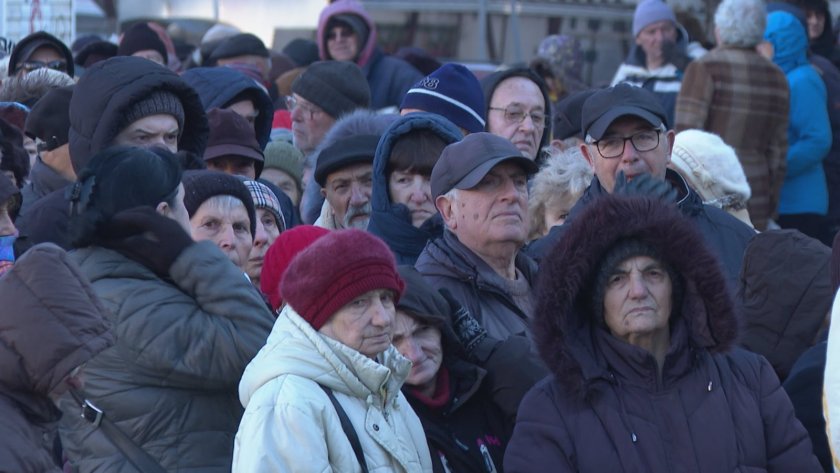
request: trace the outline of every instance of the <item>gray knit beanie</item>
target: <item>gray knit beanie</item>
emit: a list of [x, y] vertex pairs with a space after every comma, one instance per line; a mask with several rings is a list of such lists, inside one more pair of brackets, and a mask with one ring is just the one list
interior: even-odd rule
[[637, 6], [635, 10], [632, 26], [634, 38], [638, 36], [642, 29], [651, 24], [660, 21], [666, 20], [670, 21], [676, 25], [677, 21], [673, 10], [661, 0], [642, 0]]
[[125, 110], [120, 131], [132, 123], [148, 116], [159, 114], [167, 114], [173, 116], [178, 123], [179, 129], [179, 135], [183, 131], [185, 116], [183, 105], [177, 95], [171, 92], [164, 90], [156, 90], [141, 100], [133, 104]]
[[336, 119], [359, 108], [369, 108], [371, 100], [370, 87], [361, 69], [355, 63], [331, 60], [314, 62], [292, 83], [292, 92], [323, 109], [327, 114]]
[[299, 150], [290, 143], [283, 141], [276, 141], [268, 144], [264, 152], [265, 161], [264, 164], [264, 169], [276, 169], [286, 173], [293, 179], [297, 187], [298, 191], [302, 191], [302, 183], [301, 181], [303, 172], [304, 156]]

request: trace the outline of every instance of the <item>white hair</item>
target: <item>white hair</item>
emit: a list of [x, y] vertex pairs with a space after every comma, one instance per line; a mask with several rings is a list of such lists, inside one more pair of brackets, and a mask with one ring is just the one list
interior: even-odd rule
[[763, 0], [724, 0], [719, 5], [715, 13], [714, 20], [720, 42], [725, 45], [748, 48], [753, 48], [762, 41], [765, 29], [767, 13]]

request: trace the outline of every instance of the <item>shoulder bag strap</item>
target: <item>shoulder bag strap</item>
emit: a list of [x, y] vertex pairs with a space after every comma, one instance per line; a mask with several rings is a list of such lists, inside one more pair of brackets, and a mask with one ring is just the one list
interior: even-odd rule
[[335, 397], [331, 389], [319, 384], [319, 385], [329, 398], [335, 409], [339, 417], [342, 428], [350, 443], [361, 468], [362, 473], [368, 473], [368, 468], [365, 461], [363, 451], [357, 434], [346, 413]]
[[83, 399], [81, 393], [75, 390], [71, 390], [71, 396], [81, 405], [81, 417], [103, 432], [108, 439], [123, 455], [134, 468], [143, 473], [166, 473], [165, 469], [152, 457], [134, 442], [98, 408], [89, 399]]

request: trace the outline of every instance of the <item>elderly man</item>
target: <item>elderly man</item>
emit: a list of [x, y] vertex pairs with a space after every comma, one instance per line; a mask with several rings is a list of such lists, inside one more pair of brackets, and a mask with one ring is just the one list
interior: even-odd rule
[[540, 151], [548, 144], [550, 129], [551, 104], [547, 87], [542, 79], [528, 68], [514, 68], [495, 73], [485, 78], [481, 82], [487, 106], [486, 131], [507, 139], [519, 149], [522, 155], [533, 160], [539, 158]]
[[[781, 187], [785, 177], [789, 99], [789, 90], [784, 73], [769, 60], [758, 54], [755, 48], [762, 41], [766, 22], [766, 10], [762, 0], [726, 0], [718, 6], [715, 15], [715, 33], [720, 46], [687, 67], [676, 105], [676, 117], [675, 130], [680, 131], [692, 128], [705, 130], [716, 134], [735, 149], [745, 172], [752, 194], [747, 204], [750, 217], [757, 230], [765, 230], [769, 220], [776, 217]], [[761, 129], [761, 133], [748, 132]]]
[[363, 134], [339, 139], [320, 151], [314, 175], [316, 181], [321, 188], [321, 193], [327, 203], [315, 225], [331, 229], [356, 228], [366, 230], [370, 218], [372, 185], [373, 162], [380, 136]]
[[536, 263], [519, 250], [527, 239], [529, 230], [527, 178], [537, 171], [537, 165], [506, 139], [487, 132], [469, 134], [463, 140], [446, 146], [432, 172], [431, 179], [432, 196], [445, 224], [444, 237], [431, 241], [419, 256], [416, 265], [418, 270], [434, 288], [447, 288], [470, 311], [491, 337], [504, 340], [511, 336], [528, 334], [528, 321], [533, 311], [532, 286], [536, 272]]
[[[691, 189], [677, 172], [668, 168], [675, 137], [675, 131], [668, 129], [665, 111], [653, 94], [647, 90], [626, 84], [621, 84], [594, 93], [584, 104], [582, 115], [582, 128], [586, 137], [585, 142], [579, 149], [594, 169], [595, 177], [590, 186], [571, 211], [567, 221], [572, 220], [590, 203], [602, 195], [615, 192], [656, 194], [678, 206], [682, 213], [694, 222], [712, 251], [719, 259], [731, 289], [736, 289], [745, 247], [755, 232], [750, 227], [720, 209], [704, 204], [695, 191]], [[532, 244], [527, 251], [538, 259], [546, 256], [565, 231], [566, 225], [554, 226], [549, 234]]]

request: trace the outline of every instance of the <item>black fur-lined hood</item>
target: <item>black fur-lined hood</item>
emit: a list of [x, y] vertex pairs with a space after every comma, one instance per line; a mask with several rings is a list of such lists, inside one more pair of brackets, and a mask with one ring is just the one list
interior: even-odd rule
[[537, 285], [538, 298], [533, 330], [540, 355], [561, 384], [573, 391], [580, 391], [589, 379], [601, 372], [592, 340], [593, 320], [591, 308], [591, 285], [602, 258], [617, 241], [630, 237], [640, 239], [654, 247], [682, 278], [684, 289], [681, 310], [674, 315], [684, 317], [690, 347], [715, 353], [726, 351], [733, 345], [737, 334], [737, 322], [731, 297], [719, 264], [690, 220], [683, 216], [676, 207], [645, 197], [628, 197], [604, 195], [589, 204], [569, 226], [563, 237], [542, 262]]

